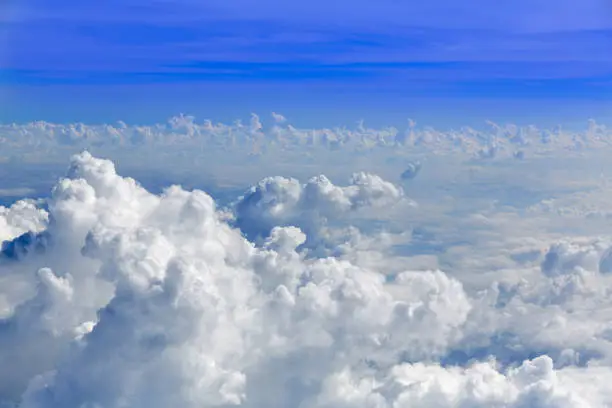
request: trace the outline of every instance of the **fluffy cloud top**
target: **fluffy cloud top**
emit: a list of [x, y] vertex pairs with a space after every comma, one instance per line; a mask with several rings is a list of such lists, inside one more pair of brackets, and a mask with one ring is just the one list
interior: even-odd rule
[[373, 174], [362, 173], [353, 174], [349, 186], [343, 187], [336, 186], [323, 175], [312, 178], [302, 185], [298, 180], [279, 177], [267, 178], [252, 188], [235, 203], [235, 224], [252, 240], [268, 236], [275, 226], [298, 226], [307, 233], [307, 239], [314, 240], [320, 239], [321, 229], [329, 219], [339, 219], [351, 212], [357, 212], [364, 209], [389, 208], [398, 203], [404, 198], [403, 190]]
[[24, 200], [16, 203], [9, 208], [0, 206], [0, 242], [8, 241], [21, 235], [27, 232], [39, 232], [44, 229], [48, 220], [48, 215], [44, 210], [38, 209], [35, 202]]
[[[347, 187], [338, 187], [322, 176], [302, 184], [290, 178], [268, 178], [254, 187], [231, 208], [231, 218], [205, 192], [172, 186], [159, 195], [149, 193], [133, 179], [118, 176], [112, 162], [83, 153], [74, 157], [66, 177], [57, 183], [44, 211], [32, 203], [20, 202], [3, 212], [5, 246], [19, 244], [25, 249], [19, 257], [0, 254], [0, 294], [5, 309], [0, 326], [0, 400], [25, 408], [62, 407], [302, 407], [306, 408], [497, 407], [603, 407], [612, 405], [610, 355], [609, 303], [606, 244], [590, 243], [551, 247], [540, 271], [534, 269], [524, 282], [501, 282], [476, 293], [451, 274], [433, 270], [414, 270], [408, 263], [401, 273], [389, 277], [385, 262], [375, 266], [332, 256], [310, 257], [301, 249], [312, 234], [320, 234], [323, 220], [357, 210], [375, 213], [404, 198], [401, 189], [375, 175], [358, 173]], [[31, 239], [19, 242], [17, 236], [29, 230]]]
[[238, 120], [232, 124], [214, 123], [209, 120], [199, 122], [192, 116], [182, 115], [170, 118], [167, 123], [151, 125], [130, 125], [120, 122], [116, 124], [88, 125], [82, 123], [66, 124], [57, 124], [40, 121], [26, 124], [0, 125], [0, 146], [8, 152], [32, 147], [54, 149], [86, 148], [107, 149], [150, 146], [189, 147], [200, 153], [213, 150], [236, 151], [244, 150], [252, 154], [265, 154], [267, 150], [323, 149], [357, 151], [376, 149], [386, 149], [390, 151], [402, 151], [408, 149], [422, 149], [433, 150], [440, 153], [461, 152], [480, 158], [511, 157], [523, 158], [527, 154], [537, 154], [551, 150], [579, 150], [609, 146], [610, 130], [605, 126], [590, 120], [586, 129], [579, 131], [564, 130], [560, 126], [553, 129], [542, 129], [534, 126], [501, 125], [488, 121], [486, 129], [477, 130], [469, 127], [450, 130], [438, 130], [427, 126], [419, 128], [414, 121], [409, 121], [404, 129], [390, 127], [374, 129], [366, 127], [362, 122], [355, 128], [322, 128], [318, 129], [296, 128], [281, 114], [272, 113], [272, 126], [265, 126], [258, 115], [253, 114], [247, 125]]

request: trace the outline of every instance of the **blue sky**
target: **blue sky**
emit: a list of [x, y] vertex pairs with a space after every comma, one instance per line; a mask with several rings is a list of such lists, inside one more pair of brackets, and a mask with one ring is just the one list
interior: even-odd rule
[[583, 120], [591, 116], [608, 117], [612, 85], [612, 6], [605, 0], [559, 0], [471, 1], [331, 0], [292, 1], [270, 0], [80, 1], [0, 0], [0, 120], [108, 121], [115, 120], [155, 121], [180, 111], [220, 119], [273, 110], [287, 112], [297, 119], [325, 122], [337, 118], [393, 121], [416, 115], [435, 121], [478, 120], [483, 118], [545, 120], [567, 119], [569, 114]]

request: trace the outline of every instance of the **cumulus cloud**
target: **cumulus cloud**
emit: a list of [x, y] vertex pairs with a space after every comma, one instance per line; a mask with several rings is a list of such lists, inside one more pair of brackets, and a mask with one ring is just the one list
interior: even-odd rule
[[281, 114], [274, 112], [272, 112], [272, 116], [275, 122], [277, 123], [281, 123], [286, 122], [287, 119]]
[[488, 127], [481, 129], [467, 127], [443, 130], [426, 126], [418, 127], [414, 121], [409, 121], [407, 129], [399, 129], [392, 126], [371, 129], [361, 122], [354, 128], [341, 127], [327, 128], [296, 128], [282, 114], [272, 112], [273, 126], [264, 126], [257, 114], [252, 114], [247, 125], [238, 120], [231, 124], [215, 123], [209, 120], [197, 121], [195, 117], [187, 115], [172, 116], [167, 122], [150, 125], [131, 125], [121, 122], [111, 124], [91, 125], [83, 123], [59, 124], [41, 121], [22, 124], [0, 124], [0, 142], [3, 152], [24, 153], [24, 148], [72, 150], [85, 148], [111, 150], [118, 148], [140, 148], [149, 146], [180, 147], [183, 152], [189, 147], [200, 153], [220, 150], [263, 154], [268, 150], [279, 148], [289, 151], [299, 149], [302, 153], [306, 148], [338, 151], [361, 152], [375, 149], [393, 153], [424, 149], [441, 153], [462, 153], [486, 159], [512, 157], [520, 151], [520, 157], [528, 153], [543, 154], [552, 149], [559, 151], [579, 151], [584, 149], [608, 147], [610, 143], [610, 128], [590, 120], [584, 130], [566, 130], [558, 126], [552, 129], [540, 128], [533, 125], [523, 126], [487, 122]]
[[416, 162], [412, 162], [408, 164], [407, 168], [402, 173], [400, 177], [403, 180], [411, 180], [415, 178], [419, 173], [422, 167], [421, 162], [417, 161]]
[[307, 241], [313, 245], [320, 243], [323, 228], [330, 219], [337, 221], [351, 213], [366, 209], [373, 210], [385, 208], [387, 210], [401, 202], [405, 197], [402, 189], [376, 175], [361, 172], [353, 175], [348, 186], [339, 188], [323, 175], [312, 178], [302, 185], [298, 180], [279, 177], [266, 178], [252, 188], [234, 204], [235, 223], [251, 241], [267, 237], [272, 229], [277, 226], [298, 226], [307, 233]]
[[[448, 270], [416, 270], [407, 262], [399, 273], [389, 274], [388, 262], [355, 262], [359, 258], [336, 255], [309, 256], [309, 240], [328, 231], [343, 231], [331, 221], [363, 211], [371, 215], [406, 200], [400, 188], [370, 173], [357, 173], [346, 187], [336, 186], [323, 175], [302, 183], [292, 178], [274, 177], [263, 180], [227, 209], [220, 209], [208, 193], [171, 186], [156, 196], [132, 179], [119, 176], [112, 162], [84, 153], [74, 156], [66, 176], [58, 181], [44, 207], [24, 201], [3, 210], [5, 246], [19, 249], [0, 254], [0, 297], [4, 305], [0, 333], [0, 401], [24, 408], [63, 407], [313, 407], [604, 407], [612, 404], [609, 389], [611, 345], [609, 322], [610, 245], [606, 241], [562, 242], [550, 246], [540, 267], [526, 266], [519, 280], [500, 279], [488, 289], [474, 290]], [[359, 245], [349, 244], [344, 251], [362, 251]], [[250, 130], [259, 132], [256, 117]], [[377, 248], [364, 239], [366, 250]]]
[[17, 201], [18, 202], [7, 208], [0, 206], [0, 243], [13, 239], [27, 232], [40, 232], [45, 228], [49, 217], [45, 211], [37, 207], [36, 203], [30, 200]]
[[397, 365], [381, 383], [372, 377], [356, 378], [349, 372], [342, 372], [328, 379], [324, 385], [323, 392], [312, 406], [333, 407], [453, 407], [458, 406], [483, 407], [579, 407], [602, 406], [603, 401], [596, 396], [585, 396], [587, 387], [574, 379], [577, 373], [570, 371], [554, 371], [551, 359], [545, 356], [523, 362], [520, 367], [511, 369], [504, 373], [500, 373], [491, 362], [474, 364], [466, 368], [446, 368], [436, 365], [420, 363]]

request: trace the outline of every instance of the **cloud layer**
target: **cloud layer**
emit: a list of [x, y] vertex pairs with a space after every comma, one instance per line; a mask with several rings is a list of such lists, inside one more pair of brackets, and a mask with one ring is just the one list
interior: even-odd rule
[[[550, 246], [540, 264], [498, 278], [489, 288], [477, 289], [453, 275], [453, 271], [420, 270], [404, 262], [399, 273], [390, 273], [395, 267], [384, 242], [360, 241], [332, 233], [347, 226], [323, 221], [341, 219], [356, 210], [375, 218], [381, 209], [408, 200], [400, 188], [374, 175], [359, 172], [347, 187], [338, 187], [322, 175], [303, 184], [289, 178], [268, 178], [251, 188], [229, 208], [219, 208], [207, 193], [171, 185], [159, 195], [151, 194], [134, 180], [117, 175], [113, 163], [84, 153], [74, 156], [66, 176], [58, 182], [43, 209], [40, 202], [19, 202], [0, 211], [3, 243], [0, 264], [2, 319], [0, 326], [0, 400], [25, 408], [60, 407], [290, 407], [604, 407], [612, 404], [608, 384], [612, 375], [609, 297], [611, 244], [607, 240], [563, 241]], [[312, 254], [307, 244], [312, 236], [334, 239], [344, 254]], [[365, 262], [376, 253], [383, 257], [379, 262]]]
[[247, 124], [239, 120], [231, 124], [215, 123], [207, 119], [199, 123], [194, 116], [181, 115], [170, 118], [167, 122], [151, 125], [131, 125], [121, 122], [114, 124], [90, 125], [82, 123], [58, 124], [41, 121], [24, 124], [10, 124], [0, 125], [0, 144], [5, 152], [18, 152], [35, 147], [39, 149], [115, 149], [156, 147], [179, 148], [184, 156], [188, 146], [193, 157], [201, 156], [214, 151], [235, 152], [243, 151], [252, 155], [289, 151], [320, 150], [358, 152], [379, 150], [391, 153], [424, 150], [440, 153], [466, 153], [480, 158], [509, 157], [523, 158], [528, 153], [540, 154], [552, 150], [577, 150], [608, 147], [610, 142], [611, 129], [592, 120], [587, 121], [585, 130], [567, 130], [559, 126], [551, 129], [487, 122], [484, 129], [464, 127], [458, 129], [440, 130], [427, 126], [419, 126], [410, 119], [402, 130], [395, 127], [369, 128], [362, 121], [355, 128], [296, 128], [282, 115], [273, 112], [271, 123], [264, 125], [258, 115], [252, 114]]

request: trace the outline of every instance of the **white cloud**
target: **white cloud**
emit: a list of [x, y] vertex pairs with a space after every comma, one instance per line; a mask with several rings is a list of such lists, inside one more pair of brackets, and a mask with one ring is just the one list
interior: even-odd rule
[[[582, 407], [603, 406], [604, 401], [596, 394], [585, 393], [586, 384], [580, 383], [582, 372], [573, 370], [555, 371], [551, 359], [545, 356], [523, 362], [520, 367], [511, 369], [504, 373], [498, 371], [493, 363], [478, 363], [465, 368], [445, 368], [438, 365], [418, 363], [398, 365], [382, 380], [374, 377], [358, 377], [347, 370], [333, 375], [325, 381], [322, 393], [311, 406], [326, 407], [449, 407], [459, 406], [480, 407]], [[609, 377], [609, 370], [598, 373]]]
[[287, 121], [287, 120], [284, 115], [274, 112], [272, 112], [272, 116], [275, 122], [278, 123], [283, 123]]
[[148, 125], [129, 125], [122, 122], [115, 124], [89, 125], [81, 123], [57, 124], [42, 121], [23, 124], [0, 124], [0, 145], [6, 153], [26, 147], [65, 149], [69, 148], [112, 149], [116, 147], [151, 146], [184, 147], [198, 148], [197, 152], [222, 149], [227, 150], [252, 152], [254, 147], [272, 149], [282, 140], [282, 149], [298, 148], [303, 151], [306, 146], [337, 150], [341, 148], [351, 151], [383, 148], [389, 152], [410, 150], [416, 147], [444, 153], [460, 152], [475, 155], [512, 157], [518, 147], [524, 153], [543, 154], [553, 148], [557, 150], [579, 150], [587, 148], [600, 148], [610, 146], [610, 129], [590, 119], [584, 131], [565, 130], [560, 127], [544, 129], [533, 126], [501, 125], [491, 122], [487, 122], [489, 128], [479, 130], [467, 127], [458, 129], [442, 130], [429, 127], [417, 127], [415, 122], [409, 121], [408, 128], [399, 130], [393, 127], [368, 128], [362, 122], [352, 130], [345, 127], [329, 128], [297, 128], [291, 125], [284, 116], [278, 113], [272, 113], [274, 124], [268, 127], [263, 125], [258, 115], [253, 113], [246, 127], [240, 120], [231, 124], [213, 123], [209, 120], [198, 122], [194, 116], [181, 115], [170, 118], [167, 123]]
[[[28, 240], [7, 242], [22, 249], [19, 257], [0, 255], [0, 298], [3, 312], [0, 329], [0, 399], [29, 408], [66, 406], [135, 407], [364, 407], [604, 407], [612, 404], [608, 385], [612, 352], [609, 258], [609, 240], [564, 240], [551, 245], [541, 257], [542, 244], [556, 241], [542, 232], [525, 241], [509, 234], [509, 226], [528, 227], [515, 213], [489, 211], [446, 226], [483, 243], [470, 248], [469, 259], [478, 258], [484, 250], [501, 249], [508, 267], [485, 276], [465, 275], [441, 262], [444, 271], [417, 267], [416, 257], [398, 255], [393, 248], [409, 239], [403, 218], [421, 217], [424, 222], [439, 214], [435, 201], [406, 213], [404, 190], [369, 172], [356, 173], [347, 186], [336, 186], [325, 176], [314, 177], [304, 183], [292, 178], [270, 177], [255, 185], [229, 209], [220, 209], [208, 193], [172, 186], [155, 196], [131, 179], [118, 176], [112, 162], [81, 153], [73, 158], [66, 177], [57, 183], [44, 211], [32, 202], [19, 202], [2, 212], [4, 240], [29, 232]], [[401, 207], [386, 231], [363, 231], [355, 227], [362, 217], [382, 221], [394, 205]], [[309, 239], [333, 241], [330, 251], [310, 256]], [[192, 129], [193, 120], [185, 117], [171, 125], [178, 129]], [[255, 116], [247, 132], [261, 131]], [[420, 195], [418, 177], [412, 192]]]
[[353, 175], [348, 186], [340, 187], [335, 185], [325, 176], [314, 177], [302, 185], [298, 180], [279, 177], [266, 178], [252, 188], [235, 203], [235, 224], [252, 240], [266, 237], [275, 226], [298, 226], [307, 233], [307, 240], [313, 246], [321, 244], [323, 230], [329, 219], [337, 221], [350, 213], [366, 209], [373, 211], [384, 208], [388, 211], [404, 200], [404, 194], [402, 189], [374, 175], [361, 172]]
[[0, 206], [0, 243], [17, 237], [27, 232], [39, 232], [43, 230], [48, 222], [47, 213], [43, 210], [37, 207], [35, 202], [26, 200], [17, 202], [8, 208]]

